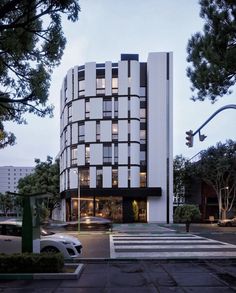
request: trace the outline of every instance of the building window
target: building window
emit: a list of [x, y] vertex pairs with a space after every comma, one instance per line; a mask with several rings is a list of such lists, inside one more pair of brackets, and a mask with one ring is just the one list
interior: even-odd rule
[[114, 100], [114, 117], [117, 118], [118, 116], [118, 100]]
[[146, 172], [140, 172], [140, 187], [146, 187]]
[[145, 144], [146, 142], [146, 130], [140, 130], [140, 144]]
[[146, 121], [146, 109], [144, 108], [140, 108], [140, 121], [141, 123], [145, 123]]
[[110, 100], [104, 100], [103, 103], [103, 117], [110, 118], [112, 117], [112, 101]]
[[88, 164], [90, 163], [90, 146], [86, 146], [85, 149], [85, 163]]
[[118, 93], [118, 78], [117, 77], [113, 77], [112, 80], [112, 93]]
[[71, 165], [77, 165], [77, 147], [72, 147], [71, 152]]
[[88, 118], [90, 117], [90, 103], [91, 102], [87, 101], [85, 103], [85, 117]]
[[97, 78], [96, 80], [97, 94], [104, 94], [105, 92], [105, 78]]
[[145, 97], [146, 95], [146, 87], [140, 87], [140, 95], [141, 97]]
[[102, 187], [103, 175], [103, 170], [101, 169], [97, 169], [96, 172], [96, 186], [98, 187]]
[[118, 164], [118, 146], [116, 143], [114, 146], [114, 163], [117, 164]]
[[84, 142], [85, 134], [85, 129], [84, 124], [79, 124], [78, 133], [79, 142]]
[[87, 187], [90, 185], [89, 170], [87, 169], [83, 169], [81, 170], [80, 171], [80, 186]]
[[85, 80], [80, 80], [79, 83], [79, 96], [83, 96], [85, 93]]
[[118, 185], [118, 170], [116, 169], [112, 169], [112, 185], [113, 187], [117, 187]]
[[68, 123], [72, 122], [72, 106], [71, 103], [68, 107]]
[[67, 129], [65, 129], [64, 134], [64, 145], [67, 146]]
[[141, 166], [145, 166], [146, 164], [146, 152], [144, 151], [140, 151], [140, 164]]
[[103, 162], [106, 163], [111, 163], [112, 161], [112, 146], [110, 145], [103, 145]]
[[113, 122], [112, 125], [112, 138], [113, 140], [117, 140], [118, 138], [118, 123], [117, 122]]
[[96, 140], [99, 141], [100, 141], [100, 122], [97, 122], [96, 125]]

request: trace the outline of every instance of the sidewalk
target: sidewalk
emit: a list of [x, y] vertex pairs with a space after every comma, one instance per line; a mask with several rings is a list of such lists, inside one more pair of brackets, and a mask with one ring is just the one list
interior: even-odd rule
[[162, 293], [177, 292], [189, 292], [226, 293], [235, 292], [236, 288], [236, 260], [198, 261], [197, 260], [191, 261], [158, 261], [152, 260], [148, 261], [134, 260], [114, 261], [110, 260], [104, 261], [93, 260], [84, 262], [84, 269], [81, 276], [78, 280], [45, 280], [23, 281], [0, 281], [0, 292], [49, 292], [58, 293], [66, 292], [71, 293], [76, 292], [97, 293], [101, 292], [112, 293], [128, 293], [132, 292], [139, 293], [158, 292]]

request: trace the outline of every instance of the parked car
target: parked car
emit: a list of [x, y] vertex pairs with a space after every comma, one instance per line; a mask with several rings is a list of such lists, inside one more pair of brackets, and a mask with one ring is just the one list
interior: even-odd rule
[[[112, 221], [109, 219], [107, 219], [102, 217], [88, 216], [84, 216], [86, 217], [81, 217], [80, 222], [80, 229], [83, 230], [111, 230], [112, 228]], [[69, 230], [76, 230], [78, 227], [78, 221], [74, 221], [72, 222], [68, 222], [68, 224], [66, 228]]]
[[219, 220], [218, 223], [219, 226], [228, 226], [226, 227], [236, 226], [236, 217], [235, 217], [231, 219], [229, 219]]
[[[65, 258], [71, 258], [78, 257], [82, 252], [82, 246], [79, 240], [73, 236], [69, 236], [59, 233], [55, 233], [46, 231], [45, 229], [41, 229], [40, 244], [40, 252], [54, 253], [59, 252], [63, 254]], [[0, 224], [0, 253], [4, 253], [8, 254], [15, 253], [21, 253], [22, 231], [22, 223], [18, 221], [2, 221]]]

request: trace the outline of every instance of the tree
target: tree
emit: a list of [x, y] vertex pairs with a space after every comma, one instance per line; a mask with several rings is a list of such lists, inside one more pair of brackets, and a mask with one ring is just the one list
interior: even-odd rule
[[199, 177], [203, 181], [214, 189], [216, 193], [218, 201], [219, 207], [219, 213], [221, 218], [221, 213], [224, 220], [226, 217], [228, 212], [231, 210], [235, 203], [236, 189], [236, 142], [229, 140], [225, 143], [217, 143], [216, 147], [213, 146], [204, 151], [200, 152], [200, 160], [192, 165], [193, 169], [193, 174]]
[[231, 93], [231, 87], [236, 83], [236, 4], [235, 0], [201, 0], [199, 1], [201, 8], [200, 13], [200, 17], [204, 19], [205, 23], [203, 30], [203, 33], [198, 32], [192, 36], [188, 42], [187, 49], [188, 56], [187, 61], [193, 64], [187, 68], [187, 75], [190, 79], [192, 83], [192, 92], [198, 91], [191, 99], [203, 101], [207, 97], [214, 103], [220, 95], [221, 98], [223, 95]]
[[174, 217], [174, 221], [177, 222], [181, 222], [186, 224], [186, 232], [189, 232], [190, 225], [192, 222], [200, 219], [201, 215], [199, 208], [200, 207], [198, 207], [194, 205], [181, 205], [183, 206], [178, 206], [175, 210]]
[[189, 175], [187, 171], [187, 167], [188, 163], [187, 159], [185, 158], [181, 155], [176, 155], [178, 156], [175, 156], [173, 164], [174, 178], [174, 195], [178, 205], [184, 201], [186, 191], [186, 187], [187, 189], [190, 182], [190, 178]]
[[8, 121], [12, 121], [18, 123], [26, 123], [23, 113], [32, 113], [44, 118], [47, 115], [52, 116], [53, 106], [48, 105], [48, 94], [50, 83], [50, 78], [53, 68], [59, 65], [66, 42], [62, 29], [62, 15], [66, 15], [67, 19], [74, 22], [78, 20], [78, 15], [80, 8], [77, 0], [1, 0], [0, 3], [0, 148], [14, 144], [15, 140], [15, 136], [5, 130], [3, 122]]
[[4, 216], [8, 216], [10, 212], [16, 212], [17, 215], [22, 208], [22, 201], [20, 197], [12, 195], [6, 194], [4, 194], [0, 193], [0, 212], [1, 210]]
[[50, 193], [54, 196], [43, 200], [41, 205], [42, 213], [45, 213], [44, 206], [49, 210], [49, 218], [52, 219], [52, 214], [54, 209], [60, 207], [60, 203], [61, 201], [60, 197], [59, 184], [59, 160], [53, 163], [52, 159], [49, 155], [46, 162], [42, 162], [38, 159], [35, 160], [36, 163], [35, 172], [19, 180], [18, 187], [20, 193], [25, 195], [29, 194], [40, 193]]

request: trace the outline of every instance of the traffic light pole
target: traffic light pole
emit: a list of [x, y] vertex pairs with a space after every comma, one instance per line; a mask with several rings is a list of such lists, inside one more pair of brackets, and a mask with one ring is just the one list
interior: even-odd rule
[[[199, 133], [199, 137], [200, 141], [202, 141], [207, 137], [204, 135], [200, 134], [201, 129], [206, 125], [208, 124], [208, 122], [212, 120], [216, 115], [224, 110], [229, 109], [236, 109], [236, 104], [231, 104], [224, 106], [219, 109], [210, 116], [194, 133], [192, 130], [186, 132], [186, 134], [189, 136], [185, 138], [189, 141], [185, 144], [191, 147], [193, 146], [193, 137], [198, 133]], [[191, 143], [188, 142], [191, 140]]]

